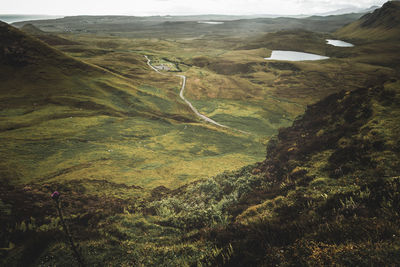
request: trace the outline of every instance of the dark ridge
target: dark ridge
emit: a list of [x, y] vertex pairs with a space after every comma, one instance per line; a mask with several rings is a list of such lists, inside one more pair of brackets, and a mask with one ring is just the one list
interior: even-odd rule
[[72, 41], [50, 33], [43, 31], [37, 27], [30, 23], [28, 23], [21, 27], [20, 30], [39, 39], [40, 40], [51, 46], [64, 45], [80, 45], [80, 43]]
[[95, 68], [65, 55], [61, 52], [51, 47], [47, 44], [39, 40], [33, 36], [31, 36], [3, 22], [0, 22], [0, 64], [2, 64], [18, 68], [31, 65], [44, 66], [44, 64], [57, 66], [57, 68], [62, 68], [62, 66], [69, 67], [68, 69], [71, 69], [69, 65], [74, 65], [74, 71], [79, 70], [94, 70]]
[[20, 30], [26, 33], [36, 35], [46, 34], [47, 33], [43, 31], [38, 28], [32, 24], [31, 23], [27, 23], [29, 24], [26, 24], [20, 28]]

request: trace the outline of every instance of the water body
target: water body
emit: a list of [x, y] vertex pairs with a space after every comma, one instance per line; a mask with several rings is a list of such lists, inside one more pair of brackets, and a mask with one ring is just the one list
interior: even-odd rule
[[354, 47], [354, 45], [350, 43], [339, 40], [327, 39], [326, 38], [327, 44], [328, 44], [338, 47]]
[[322, 60], [329, 59], [329, 57], [327, 57], [315, 54], [300, 52], [293, 51], [289, 51], [273, 50], [270, 58], [264, 58], [264, 59], [268, 60], [272, 60], [293, 61], [309, 61]]
[[53, 19], [62, 18], [65, 16], [61, 16], [41, 15], [21, 15], [17, 14], [13, 15], [5, 14], [0, 14], [0, 21], [2, 21], [10, 24], [16, 22], [24, 21], [37, 20], [44, 20]]
[[205, 24], [210, 24], [215, 25], [224, 24], [224, 22], [212, 21], [198, 21], [198, 23]]

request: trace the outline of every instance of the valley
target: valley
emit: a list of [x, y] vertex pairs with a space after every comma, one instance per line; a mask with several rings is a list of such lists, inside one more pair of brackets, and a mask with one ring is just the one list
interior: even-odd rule
[[372, 13], [327, 16], [262, 18], [211, 15], [197, 16], [78, 16], [0, 24], [0, 223], [5, 226], [0, 232], [0, 266], [68, 266], [76, 261], [63, 235], [62, 226], [50, 194], [56, 190], [61, 193], [61, 206], [72, 233], [88, 266], [248, 266], [393, 265], [400, 264], [399, 249], [399, 146], [400, 44], [397, 33], [400, 3], [391, 1]]
[[[187, 103], [187, 104], [196, 115], [201, 119], [205, 121], [220, 127], [225, 128], [230, 128], [228, 127], [220, 124], [198, 112], [196, 108], [183, 96], [186, 84], [186, 76], [182, 75], [176, 75], [176, 76], [181, 78], [182, 80], [182, 86], [179, 95], [181, 99]], [[147, 59], [147, 63], [153, 70], [162, 75], [166, 75], [158, 70], [157, 67], [153, 67], [151, 64], [151, 60], [146, 56], [144, 57]]]

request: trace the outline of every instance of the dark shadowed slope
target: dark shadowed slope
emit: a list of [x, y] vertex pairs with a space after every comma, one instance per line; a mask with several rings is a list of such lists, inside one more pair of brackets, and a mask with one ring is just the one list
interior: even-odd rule
[[45, 34], [47, 33], [43, 31], [38, 28], [32, 24], [30, 23], [24, 25], [19, 29], [22, 31], [29, 34], [34, 35], [40, 35]]
[[[42, 106], [52, 104], [83, 108], [87, 110], [101, 110], [105, 113], [110, 113], [117, 114], [123, 112], [123, 107], [119, 108], [100, 100], [106, 100], [107, 88], [100, 83], [96, 86], [95, 79], [104, 76], [110, 78], [111, 74], [95, 66], [86, 64], [69, 57], [45, 44], [37, 39], [26, 34], [4, 23], [0, 23], [0, 66], [1, 72], [0, 74], [2, 82], [0, 86], [0, 104], [2, 108], [22, 108], [27, 112], [35, 110]], [[114, 87], [107, 90], [117, 90]]]
[[48, 33], [41, 30], [32, 24], [28, 23], [21, 27], [20, 30], [41, 40], [51, 46], [64, 45], [79, 45], [79, 43], [60, 37], [54, 34]]
[[398, 191], [400, 184], [400, 144], [396, 134], [399, 130], [400, 120], [399, 82], [389, 82], [382, 86], [335, 94], [308, 108], [304, 116], [291, 127], [280, 131], [277, 141], [270, 143], [266, 160], [251, 172], [260, 177], [259, 184], [247, 194], [241, 196], [239, 203], [231, 207], [231, 214], [237, 216], [232, 224], [224, 230], [216, 229], [209, 237], [227, 246], [231, 244], [235, 252], [233, 258], [229, 261], [228, 266], [292, 266], [300, 264], [305, 266], [316, 265], [396, 265], [400, 264], [399, 251], [400, 218], [398, 212], [400, 200]]

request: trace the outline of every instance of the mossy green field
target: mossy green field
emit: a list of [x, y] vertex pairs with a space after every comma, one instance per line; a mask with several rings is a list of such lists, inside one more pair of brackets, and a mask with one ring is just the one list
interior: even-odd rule
[[[195, 38], [180, 37], [172, 35], [168, 38], [137, 38], [120, 35], [61, 34], [62, 39], [69, 41], [55, 47], [77, 60], [70, 63], [91, 70], [78, 73], [67, 73], [68, 66], [51, 69], [46, 61], [40, 69], [25, 67], [2, 84], [3, 88], [13, 88], [13, 99], [18, 95], [18, 88], [25, 88], [17, 100], [21, 104], [21, 99], [29, 100], [29, 104], [17, 109], [15, 105], [4, 109], [1, 127], [8, 130], [1, 134], [3, 139], [2, 152], [11, 151], [12, 155], [3, 161], [3, 173], [12, 175], [14, 180], [19, 182], [72, 179], [96, 178], [149, 187], [163, 185], [174, 188], [186, 182], [208, 177], [226, 170], [232, 170], [262, 160], [264, 152], [263, 145], [281, 127], [289, 126], [296, 117], [304, 112], [306, 106], [338, 90], [351, 90], [371, 82], [374, 77], [393, 74], [393, 70], [384, 66], [370, 64], [362, 51], [374, 47], [360, 44], [353, 48], [340, 49], [326, 44], [327, 35], [303, 31], [286, 31], [249, 38], [239, 35], [234, 38], [228, 35], [217, 38], [212, 35]], [[319, 62], [270, 62], [265, 60], [273, 49], [299, 50], [330, 56], [331, 59]], [[250, 134], [243, 134], [209, 125], [197, 118], [179, 97], [181, 82], [175, 73], [184, 74], [188, 78], [184, 96], [203, 114], [222, 124]], [[168, 67], [163, 76], [155, 72], [146, 64], [145, 55], [149, 56], [154, 66], [163, 65]], [[42, 88], [39, 93], [26, 95], [30, 88]], [[4, 103], [11, 100], [3, 94]], [[359, 61], [360, 53], [364, 59]]]

